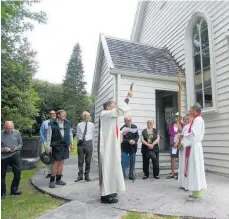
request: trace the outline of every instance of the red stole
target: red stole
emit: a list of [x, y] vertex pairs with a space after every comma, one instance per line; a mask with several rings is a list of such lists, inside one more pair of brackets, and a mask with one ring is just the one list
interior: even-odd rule
[[116, 126], [116, 137], [118, 140], [119, 131], [117, 123]]
[[[190, 156], [191, 146], [187, 146], [186, 148], [185, 157], [185, 167], [184, 176], [187, 177], [188, 173], [188, 160]], [[197, 114], [192, 121], [189, 128], [188, 133], [191, 133], [191, 130], [194, 120], [198, 117], [202, 115], [198, 114]]]

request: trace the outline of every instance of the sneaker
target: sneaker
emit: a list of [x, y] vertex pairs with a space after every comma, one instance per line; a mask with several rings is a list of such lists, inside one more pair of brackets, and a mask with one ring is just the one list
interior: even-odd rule
[[192, 201], [197, 202], [202, 201], [202, 197], [200, 198], [192, 197], [194, 196], [190, 195], [187, 197], [187, 201], [191, 201], [192, 203]]
[[135, 180], [135, 177], [131, 176], [130, 175], [129, 180]]
[[54, 181], [50, 181], [49, 186], [49, 188], [55, 188], [55, 182]]
[[23, 193], [18, 190], [15, 191], [11, 191], [10, 195], [21, 195]]
[[81, 177], [79, 177], [73, 182], [78, 182], [83, 180], [83, 179], [82, 175]]
[[170, 179], [175, 178], [175, 176], [170, 174], [170, 175], [166, 177], [166, 179]]
[[90, 177], [88, 176], [86, 177], [85, 178], [86, 181], [91, 181]]
[[58, 185], [62, 185], [62, 186], [66, 185], [66, 181], [65, 183], [64, 181], [60, 179], [61, 180], [56, 180], [56, 183], [54, 184]]
[[142, 179], [144, 180], [148, 178], [148, 176], [144, 176]]

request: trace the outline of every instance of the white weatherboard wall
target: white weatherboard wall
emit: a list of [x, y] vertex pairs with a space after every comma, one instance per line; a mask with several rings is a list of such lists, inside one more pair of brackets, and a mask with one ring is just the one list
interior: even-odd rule
[[[133, 96], [129, 102], [130, 111], [128, 113], [132, 118], [132, 123], [137, 125], [140, 137], [138, 144], [138, 148], [136, 160], [136, 168], [138, 172], [142, 171], [142, 166], [141, 145], [141, 139], [140, 141], [142, 130], [146, 128], [146, 121], [149, 119], [154, 119], [156, 123], [155, 112], [156, 111], [155, 104], [155, 90], [159, 90], [178, 91], [177, 82], [162, 81], [160, 80], [142, 78], [142, 79], [138, 78], [122, 76], [120, 83], [120, 92], [119, 103], [125, 99], [131, 83], [134, 82], [133, 91]], [[184, 89], [182, 92], [182, 113], [184, 114], [186, 111], [186, 92]], [[120, 127], [124, 124], [124, 117], [121, 117], [119, 121]]]
[[114, 77], [110, 74], [110, 70], [109, 69], [105, 58], [103, 54], [103, 56], [100, 71], [99, 78], [100, 76], [99, 84], [97, 88], [97, 91], [95, 103], [95, 124], [94, 143], [94, 162], [97, 163], [98, 161], [98, 149], [97, 151], [98, 137], [99, 119], [101, 112], [103, 109], [103, 103], [108, 100], [114, 98]]
[[188, 1], [184, 2], [178, 1], [167, 1], [162, 8], [163, 2], [155, 1], [147, 3], [146, 9], [145, 9], [141, 28], [138, 41], [147, 44], [161, 47], [166, 46], [172, 53], [177, 62], [185, 69], [185, 52], [184, 38], [187, 24], [193, 13], [200, 10], [208, 14], [211, 20], [213, 32], [213, 40], [214, 57], [216, 81], [216, 100], [218, 108], [218, 113], [202, 114], [205, 121], [206, 129], [205, 137], [203, 143], [206, 169], [212, 171], [220, 173], [229, 174], [229, 63], [228, 44], [225, 32], [229, 29], [229, 1], [208, 1], [210, 2], [202, 1], [194, 2]]

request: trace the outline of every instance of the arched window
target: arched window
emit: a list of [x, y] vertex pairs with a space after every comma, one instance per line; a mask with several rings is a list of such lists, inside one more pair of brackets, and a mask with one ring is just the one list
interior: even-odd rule
[[203, 107], [204, 108], [208, 108], [213, 106], [212, 95], [211, 71], [210, 61], [209, 44], [208, 27], [207, 22], [201, 17], [196, 20], [193, 31], [193, 39], [192, 43], [193, 47], [193, 52], [194, 74], [194, 81], [195, 95], [196, 101], [200, 103]]

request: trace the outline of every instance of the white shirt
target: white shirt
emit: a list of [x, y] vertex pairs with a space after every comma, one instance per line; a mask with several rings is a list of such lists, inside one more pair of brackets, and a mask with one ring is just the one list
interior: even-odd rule
[[[85, 141], [88, 141], [93, 139], [94, 133], [94, 124], [90, 122], [88, 122], [87, 126], [87, 130], [85, 138]], [[76, 135], [78, 140], [82, 140], [84, 131], [85, 130], [86, 122], [82, 121], [84, 122], [79, 123], [77, 126], [77, 133]]]

